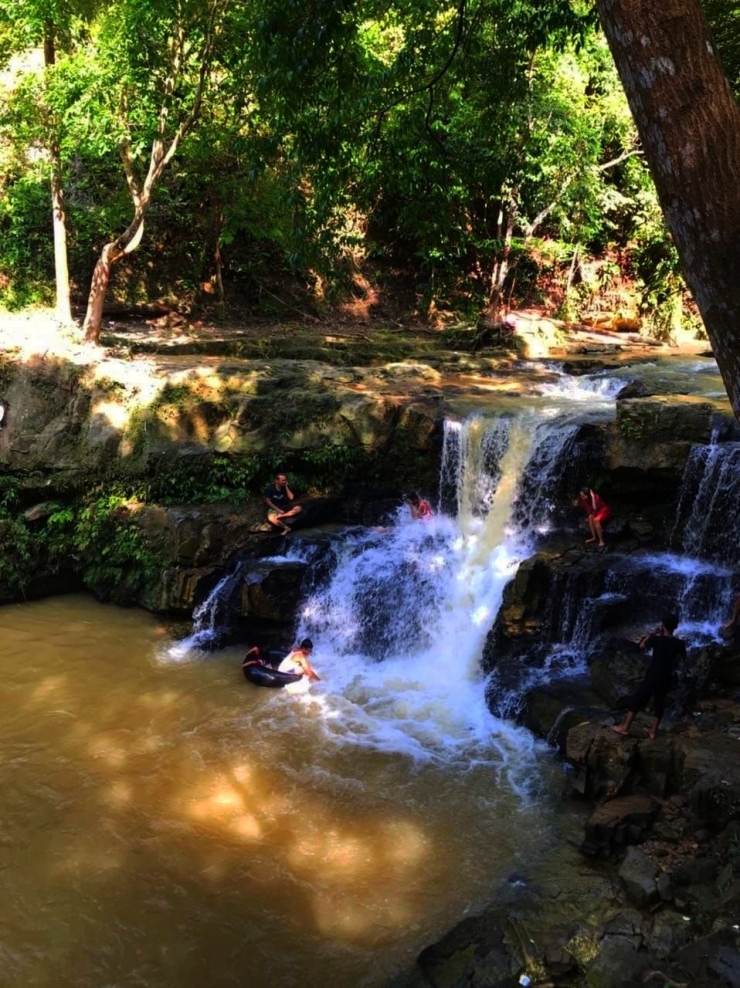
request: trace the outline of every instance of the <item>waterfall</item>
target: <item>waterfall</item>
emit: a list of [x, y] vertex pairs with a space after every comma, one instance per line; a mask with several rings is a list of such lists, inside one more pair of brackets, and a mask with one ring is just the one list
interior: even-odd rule
[[363, 532], [337, 545], [337, 563], [330, 580], [305, 600], [298, 634], [315, 640], [314, 664], [331, 686], [320, 698], [330, 726], [341, 720], [341, 738], [357, 745], [402, 752], [415, 758], [447, 760], [461, 756], [487, 758], [495, 748], [497, 762], [518, 763], [517, 753], [525, 742], [515, 727], [494, 717], [487, 707], [480, 659], [484, 643], [501, 605], [504, 587], [531, 552], [538, 532], [547, 528], [552, 505], [562, 479], [577, 426], [564, 416], [530, 409], [493, 417], [475, 414], [460, 422], [446, 422], [440, 472], [440, 507], [448, 510], [429, 521], [412, 522], [405, 508], [399, 510], [393, 527], [385, 533]]
[[237, 563], [233, 570], [219, 580], [206, 598], [193, 611], [193, 627], [191, 635], [186, 639], [173, 645], [168, 652], [169, 658], [178, 659], [184, 658], [193, 650], [212, 650], [218, 647], [228, 629], [229, 623], [229, 601], [242, 575], [242, 563]]
[[193, 651], [213, 651], [224, 644], [232, 630], [235, 602], [241, 591], [242, 585], [264, 578], [266, 566], [300, 562], [319, 561], [322, 551], [322, 546], [308, 542], [293, 542], [285, 555], [237, 559], [231, 570], [218, 581], [205, 599], [194, 609], [192, 619], [193, 624], [191, 636], [169, 648], [168, 656], [175, 660], [184, 658]]
[[672, 540], [680, 541], [686, 554], [696, 559], [705, 559], [725, 566], [736, 567], [740, 565], [740, 463], [740, 442], [712, 443], [706, 446], [695, 447], [692, 451], [685, 469]]

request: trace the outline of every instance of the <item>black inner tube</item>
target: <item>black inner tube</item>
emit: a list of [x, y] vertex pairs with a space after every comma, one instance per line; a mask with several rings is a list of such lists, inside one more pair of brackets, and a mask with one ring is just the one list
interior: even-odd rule
[[303, 678], [302, 674], [281, 672], [270, 666], [257, 662], [251, 662], [242, 667], [245, 678], [254, 685], [270, 688], [280, 688], [299, 681]]

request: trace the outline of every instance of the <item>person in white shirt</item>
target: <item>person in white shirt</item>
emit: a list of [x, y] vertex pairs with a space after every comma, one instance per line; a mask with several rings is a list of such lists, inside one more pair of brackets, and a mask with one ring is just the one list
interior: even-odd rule
[[286, 691], [292, 693], [304, 693], [308, 691], [311, 681], [319, 681], [320, 677], [310, 663], [310, 656], [313, 650], [313, 644], [311, 640], [306, 638], [281, 661], [278, 667], [278, 672], [283, 672], [302, 675], [302, 679], [285, 687]]

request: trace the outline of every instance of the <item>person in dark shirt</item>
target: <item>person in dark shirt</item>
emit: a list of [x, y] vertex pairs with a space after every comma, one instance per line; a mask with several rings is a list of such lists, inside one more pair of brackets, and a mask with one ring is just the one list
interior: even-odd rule
[[295, 502], [295, 496], [288, 484], [287, 475], [280, 473], [276, 475], [274, 484], [266, 489], [264, 499], [267, 506], [267, 519], [271, 526], [279, 530], [281, 534], [286, 535], [292, 530], [286, 520], [297, 517], [301, 512], [303, 508]]
[[628, 701], [628, 714], [623, 724], [613, 726], [612, 730], [619, 735], [628, 735], [637, 712], [645, 707], [652, 697], [653, 701], [654, 719], [650, 727], [645, 730], [649, 738], [654, 739], [664, 712], [666, 696], [671, 687], [674, 672], [677, 662], [686, 659], [686, 646], [684, 641], [673, 636], [679, 619], [674, 615], [666, 615], [662, 620], [661, 628], [643, 637], [638, 644], [641, 649], [653, 654], [642, 683]]

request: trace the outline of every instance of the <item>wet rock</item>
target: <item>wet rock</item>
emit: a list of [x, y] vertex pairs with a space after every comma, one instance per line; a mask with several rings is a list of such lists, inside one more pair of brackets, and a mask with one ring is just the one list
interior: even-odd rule
[[640, 909], [647, 909], [660, 899], [655, 882], [658, 870], [654, 862], [643, 853], [634, 847], [629, 847], [626, 855], [619, 870], [619, 878], [623, 889], [628, 900]]
[[677, 952], [675, 960], [687, 974], [693, 986], [715, 985], [736, 988], [740, 985], [740, 938], [735, 931], [720, 931], [690, 943]]
[[696, 885], [712, 883], [716, 879], [719, 869], [719, 863], [715, 857], [697, 857], [686, 860], [673, 871], [672, 879], [675, 887], [688, 887]]
[[727, 734], [710, 733], [694, 738], [681, 738], [681, 744], [684, 754], [682, 769], [682, 785], [697, 820], [715, 831], [723, 828], [731, 821], [740, 818], [740, 760], [738, 756], [738, 741]]
[[672, 395], [618, 400], [616, 423], [618, 434], [634, 448], [640, 444], [653, 449], [658, 444], [673, 444], [678, 442], [705, 443], [709, 441], [714, 407], [712, 403], [696, 397]]
[[506, 943], [506, 921], [495, 912], [488, 912], [479, 917], [473, 917], [465, 920], [440, 941], [422, 952], [417, 961], [424, 976], [434, 988], [461, 988], [465, 986], [487, 986], [491, 988], [514, 988], [518, 983]]
[[709, 653], [708, 658], [712, 678], [717, 682], [725, 686], [736, 687], [740, 686], [740, 642], [737, 635], [728, 640], [728, 647], [714, 646], [704, 650]]
[[648, 958], [640, 949], [640, 938], [617, 935], [606, 935], [600, 943], [597, 957], [589, 966], [586, 973], [587, 984], [593, 988], [622, 988], [637, 980], [648, 964]]
[[656, 914], [647, 942], [650, 951], [662, 960], [670, 957], [690, 940], [692, 929], [691, 925], [682, 914], [669, 910], [662, 910]]
[[204, 587], [210, 588], [214, 581], [213, 577], [219, 570], [215, 567], [203, 567], [199, 568], [171, 568], [162, 570], [158, 581], [139, 593], [139, 602], [146, 608], [155, 612], [185, 616], [191, 613], [194, 605], [205, 596]]
[[585, 825], [584, 840], [580, 850], [587, 856], [613, 860], [622, 853], [625, 847], [641, 843], [646, 839], [659, 812], [659, 806], [655, 801], [644, 795], [634, 794], [615, 798], [604, 803], [595, 810]]
[[187, 568], [222, 565], [240, 546], [255, 544], [259, 537], [258, 533], [264, 521], [264, 505], [256, 498], [240, 505], [221, 504], [160, 507], [156, 506], [143, 506], [132, 514], [132, 520], [166, 561]]
[[678, 790], [681, 767], [680, 755], [677, 751], [672, 737], [661, 732], [654, 740], [640, 742], [636, 768], [640, 787], [655, 796], [662, 798]]
[[668, 902], [673, 899], [675, 890], [671, 872], [666, 870], [659, 873], [656, 880], [656, 885], [659, 896], [663, 902]]
[[578, 724], [607, 713], [607, 711], [597, 707], [599, 700], [591, 689], [589, 680], [584, 677], [548, 684], [538, 685], [527, 693], [519, 720], [537, 736], [546, 739], [555, 746], [562, 747], [569, 730]]
[[607, 651], [598, 656], [591, 665], [591, 681], [593, 688], [599, 696], [603, 698], [611, 709], [624, 708], [624, 703], [642, 682], [647, 666], [644, 654], [634, 645], [627, 651], [627, 643], [623, 643], [620, 649]]
[[302, 562], [252, 562], [243, 567], [241, 591], [236, 608], [238, 614], [246, 618], [252, 618], [274, 622], [280, 624], [293, 624], [296, 610], [302, 599], [302, 591], [308, 568], [307, 564]]
[[630, 738], [624, 738], [598, 724], [591, 722], [578, 725], [568, 732], [565, 748], [566, 757], [578, 771], [574, 785], [576, 791], [595, 799], [614, 794], [622, 788], [635, 769], [637, 750], [637, 740]]
[[599, 596], [604, 586], [607, 574], [614, 568], [614, 559], [605, 554], [586, 551], [569, 543], [544, 548], [521, 564], [514, 578], [505, 588], [501, 609], [484, 648], [483, 665], [486, 670], [494, 669], [503, 658], [531, 653], [533, 649], [541, 651], [548, 643], [568, 641], [578, 620], [585, 600]]
[[638, 379], [631, 382], [623, 387], [619, 392], [617, 396], [617, 400], [622, 400], [638, 398], [642, 398], [650, 396], [654, 393], [650, 387], [644, 382]]
[[574, 958], [563, 946], [555, 944], [550, 944], [546, 949], [544, 957], [544, 965], [547, 972], [550, 976], [554, 980], [559, 982], [576, 974], [577, 970], [577, 965]]

